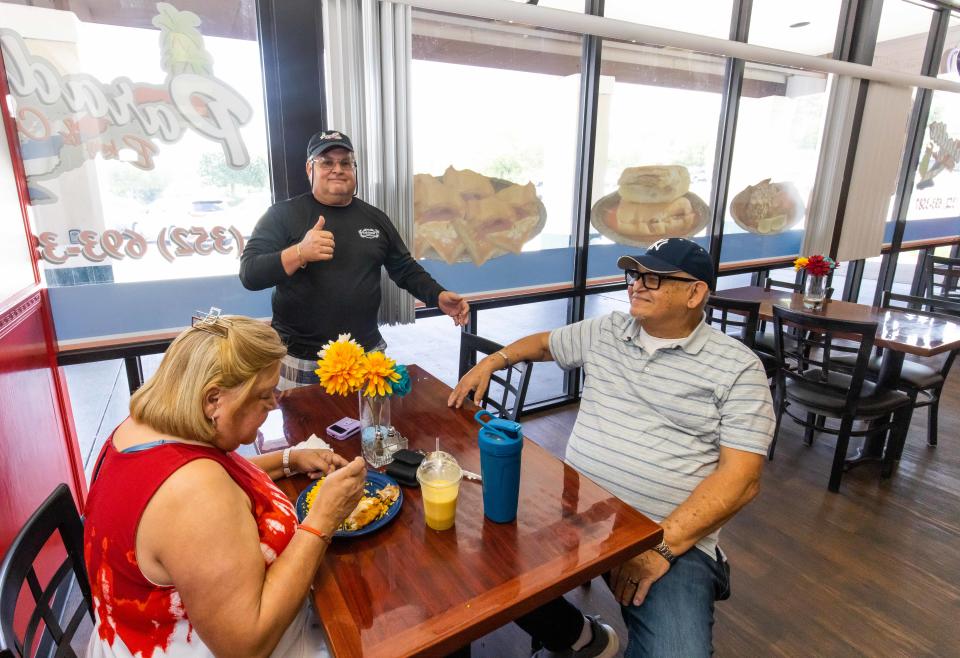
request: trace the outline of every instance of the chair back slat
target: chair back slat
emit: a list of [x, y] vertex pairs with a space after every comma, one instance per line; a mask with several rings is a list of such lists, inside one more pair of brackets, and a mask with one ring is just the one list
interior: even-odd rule
[[892, 308], [907, 309], [920, 312], [921, 314], [955, 321], [955, 316], [960, 313], [960, 299], [954, 300], [931, 297], [923, 297], [884, 291], [880, 305], [885, 308]]
[[795, 292], [801, 292], [803, 287], [802, 282], [798, 283], [793, 281], [787, 281], [777, 280], [767, 277], [764, 282], [764, 290], [769, 291], [775, 289], [780, 289]]
[[[76, 656], [69, 644], [85, 614], [93, 620], [92, 597], [83, 557], [83, 527], [69, 488], [61, 483], [27, 521], [12, 542], [0, 566], [0, 654], [4, 648], [18, 656], [50, 655], [54, 646], [58, 656]], [[34, 566], [45, 545], [58, 532], [67, 554], [43, 588]], [[17, 633], [14, 626], [17, 605], [25, 584], [33, 597], [33, 603], [23, 637]], [[77, 609], [65, 613], [69, 589], [74, 582], [79, 587], [81, 599]], [[65, 630], [61, 623], [61, 619], [68, 619]], [[38, 653], [33, 654], [35, 645]]]
[[[852, 414], [856, 413], [877, 329], [877, 323], [831, 319], [820, 316], [793, 311], [777, 306], [773, 306], [774, 322], [775, 354], [778, 362], [777, 383], [781, 389], [787, 379], [808, 385], [812, 383], [845, 393], [845, 408]], [[858, 344], [856, 363], [851, 374], [849, 367], [832, 361], [835, 340], [852, 341]], [[849, 352], [848, 348], [836, 351]]]
[[[925, 273], [925, 297], [960, 303], [960, 258], [941, 257], [930, 255], [926, 260], [924, 269]], [[947, 312], [954, 314], [953, 310]]]
[[726, 298], [712, 294], [708, 300], [705, 311], [705, 321], [725, 334], [733, 336], [752, 349], [755, 345], [756, 339], [756, 333], [759, 327], [760, 303], [750, 301]]
[[[513, 364], [504, 371], [495, 372], [491, 377], [491, 384], [497, 383], [497, 387], [489, 386], [482, 401], [485, 408], [495, 410], [501, 418], [516, 420], [521, 415], [533, 365], [527, 361]], [[491, 340], [463, 331], [461, 335], [459, 366], [459, 378], [463, 377], [477, 362], [478, 353], [489, 355], [503, 350], [503, 346]]]

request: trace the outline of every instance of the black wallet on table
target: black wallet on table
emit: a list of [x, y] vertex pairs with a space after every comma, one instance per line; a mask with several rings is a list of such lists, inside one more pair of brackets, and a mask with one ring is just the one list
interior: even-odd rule
[[395, 479], [399, 483], [406, 486], [418, 486], [416, 475], [417, 468], [424, 458], [424, 454], [414, 451], [406, 449], [399, 449], [393, 455], [393, 461], [386, 466], [385, 473]]

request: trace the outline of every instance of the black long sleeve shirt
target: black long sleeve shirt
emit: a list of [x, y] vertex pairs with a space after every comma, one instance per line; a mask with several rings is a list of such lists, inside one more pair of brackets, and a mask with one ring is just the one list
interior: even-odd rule
[[[381, 342], [377, 319], [381, 299], [380, 268], [384, 266], [392, 280], [429, 306], [435, 306], [443, 289], [412, 257], [393, 224], [382, 211], [357, 198], [345, 207], [325, 206], [308, 193], [271, 206], [258, 222], [241, 256], [240, 280], [247, 289], [258, 290], [275, 287], [272, 297], [273, 325], [287, 345], [290, 354], [301, 359], [313, 359], [324, 343], [348, 332], [367, 350]], [[288, 276], [283, 268], [280, 252], [300, 242], [322, 214], [325, 219], [324, 229], [333, 232], [335, 243], [333, 260], [312, 262]]]

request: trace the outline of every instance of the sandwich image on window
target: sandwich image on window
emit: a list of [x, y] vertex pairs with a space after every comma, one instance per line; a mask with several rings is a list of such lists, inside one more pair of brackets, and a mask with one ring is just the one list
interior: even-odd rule
[[522, 185], [498, 178], [488, 177], [468, 169], [458, 170], [450, 165], [441, 177], [418, 173], [414, 178], [414, 254], [416, 258], [440, 259], [448, 263], [471, 262], [478, 266], [493, 258], [509, 253], [520, 253], [524, 244], [541, 232], [545, 224], [546, 212], [532, 182]]
[[604, 196], [594, 204], [591, 214], [591, 223], [601, 234], [618, 243], [636, 246], [646, 246], [662, 238], [677, 237], [691, 237], [704, 228], [709, 218], [709, 207], [700, 197], [689, 191], [690, 177], [687, 168], [681, 165], [650, 165], [624, 168], [619, 179], [617, 192]]
[[793, 227], [804, 217], [805, 210], [803, 200], [792, 182], [773, 182], [768, 178], [754, 185], [747, 186], [732, 199], [729, 209], [731, 216], [739, 227], [749, 232], [764, 235], [771, 235], [781, 233]]

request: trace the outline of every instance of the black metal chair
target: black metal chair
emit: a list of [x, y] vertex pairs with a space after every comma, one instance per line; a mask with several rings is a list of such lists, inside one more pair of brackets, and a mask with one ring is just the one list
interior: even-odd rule
[[[774, 339], [772, 331], [768, 331], [767, 321], [760, 321], [758, 329], [755, 339], [753, 349], [759, 353], [774, 355]], [[802, 293], [805, 279], [805, 274], [800, 278], [800, 283], [776, 280], [768, 278], [764, 281], [764, 291], [779, 289], [795, 293]], [[825, 291], [825, 299], [830, 300], [834, 291], [833, 287], [828, 287]]]
[[[502, 418], [516, 421], [521, 414], [530, 379], [533, 364], [529, 362], [512, 363], [504, 372], [495, 372], [491, 377], [491, 382], [482, 400], [484, 409], [493, 410]], [[463, 331], [460, 337], [459, 378], [463, 377], [477, 362], [477, 354], [491, 355], [503, 350], [503, 346], [491, 340]]]
[[760, 359], [768, 378], [772, 378], [775, 374], [777, 367], [776, 360], [772, 355], [754, 349], [760, 320], [760, 303], [750, 301], [727, 298], [716, 295], [710, 295], [705, 310], [705, 321], [720, 331], [737, 339], [751, 349]]
[[[83, 525], [68, 487], [61, 483], [25, 523], [11, 544], [0, 566], [0, 651], [6, 650], [18, 658], [39, 656], [76, 657], [70, 644], [85, 615], [93, 619], [92, 597], [83, 557]], [[66, 550], [66, 556], [43, 588], [34, 567], [41, 550], [57, 532]], [[14, 629], [15, 611], [25, 583], [34, 601], [22, 637]], [[79, 586], [80, 598], [79, 604], [72, 612], [66, 609], [74, 583]]]
[[[940, 396], [947, 377], [959, 350], [954, 350], [943, 356], [927, 358], [923, 363], [912, 360], [904, 360], [897, 388], [908, 395], [914, 409], [928, 407], [928, 424], [927, 441], [929, 446], [936, 446], [938, 442], [938, 416]], [[952, 302], [944, 299], [912, 296], [884, 291], [881, 304], [882, 308], [893, 308], [908, 309], [912, 312], [930, 317], [960, 315], [960, 301]], [[876, 381], [882, 362], [880, 355], [874, 355], [868, 363], [866, 376], [868, 380]], [[854, 359], [849, 355], [837, 356], [837, 362], [848, 368], [852, 367]]]
[[[838, 436], [828, 486], [829, 491], [838, 492], [850, 437], [884, 432], [890, 435], [884, 455], [882, 472], [884, 477], [891, 475], [898, 447], [906, 436], [910, 411], [910, 398], [898, 391], [880, 389], [864, 379], [878, 324], [836, 320], [796, 312], [773, 306], [775, 346], [778, 368], [774, 403], [777, 415], [775, 434], [768, 455], [772, 460], [782, 419], [784, 413], [803, 427]], [[854, 341], [859, 344], [855, 366], [850, 374], [838, 368], [831, 351], [835, 340]], [[871, 421], [865, 429], [854, 429], [854, 421]], [[827, 427], [826, 418], [839, 420], [839, 428]], [[790, 412], [791, 406], [803, 410], [803, 417]]]
[[[960, 258], [939, 257], [930, 255], [926, 260], [924, 269], [925, 287], [925, 297], [951, 302], [960, 303]], [[949, 311], [950, 314], [957, 314], [957, 311]]]

